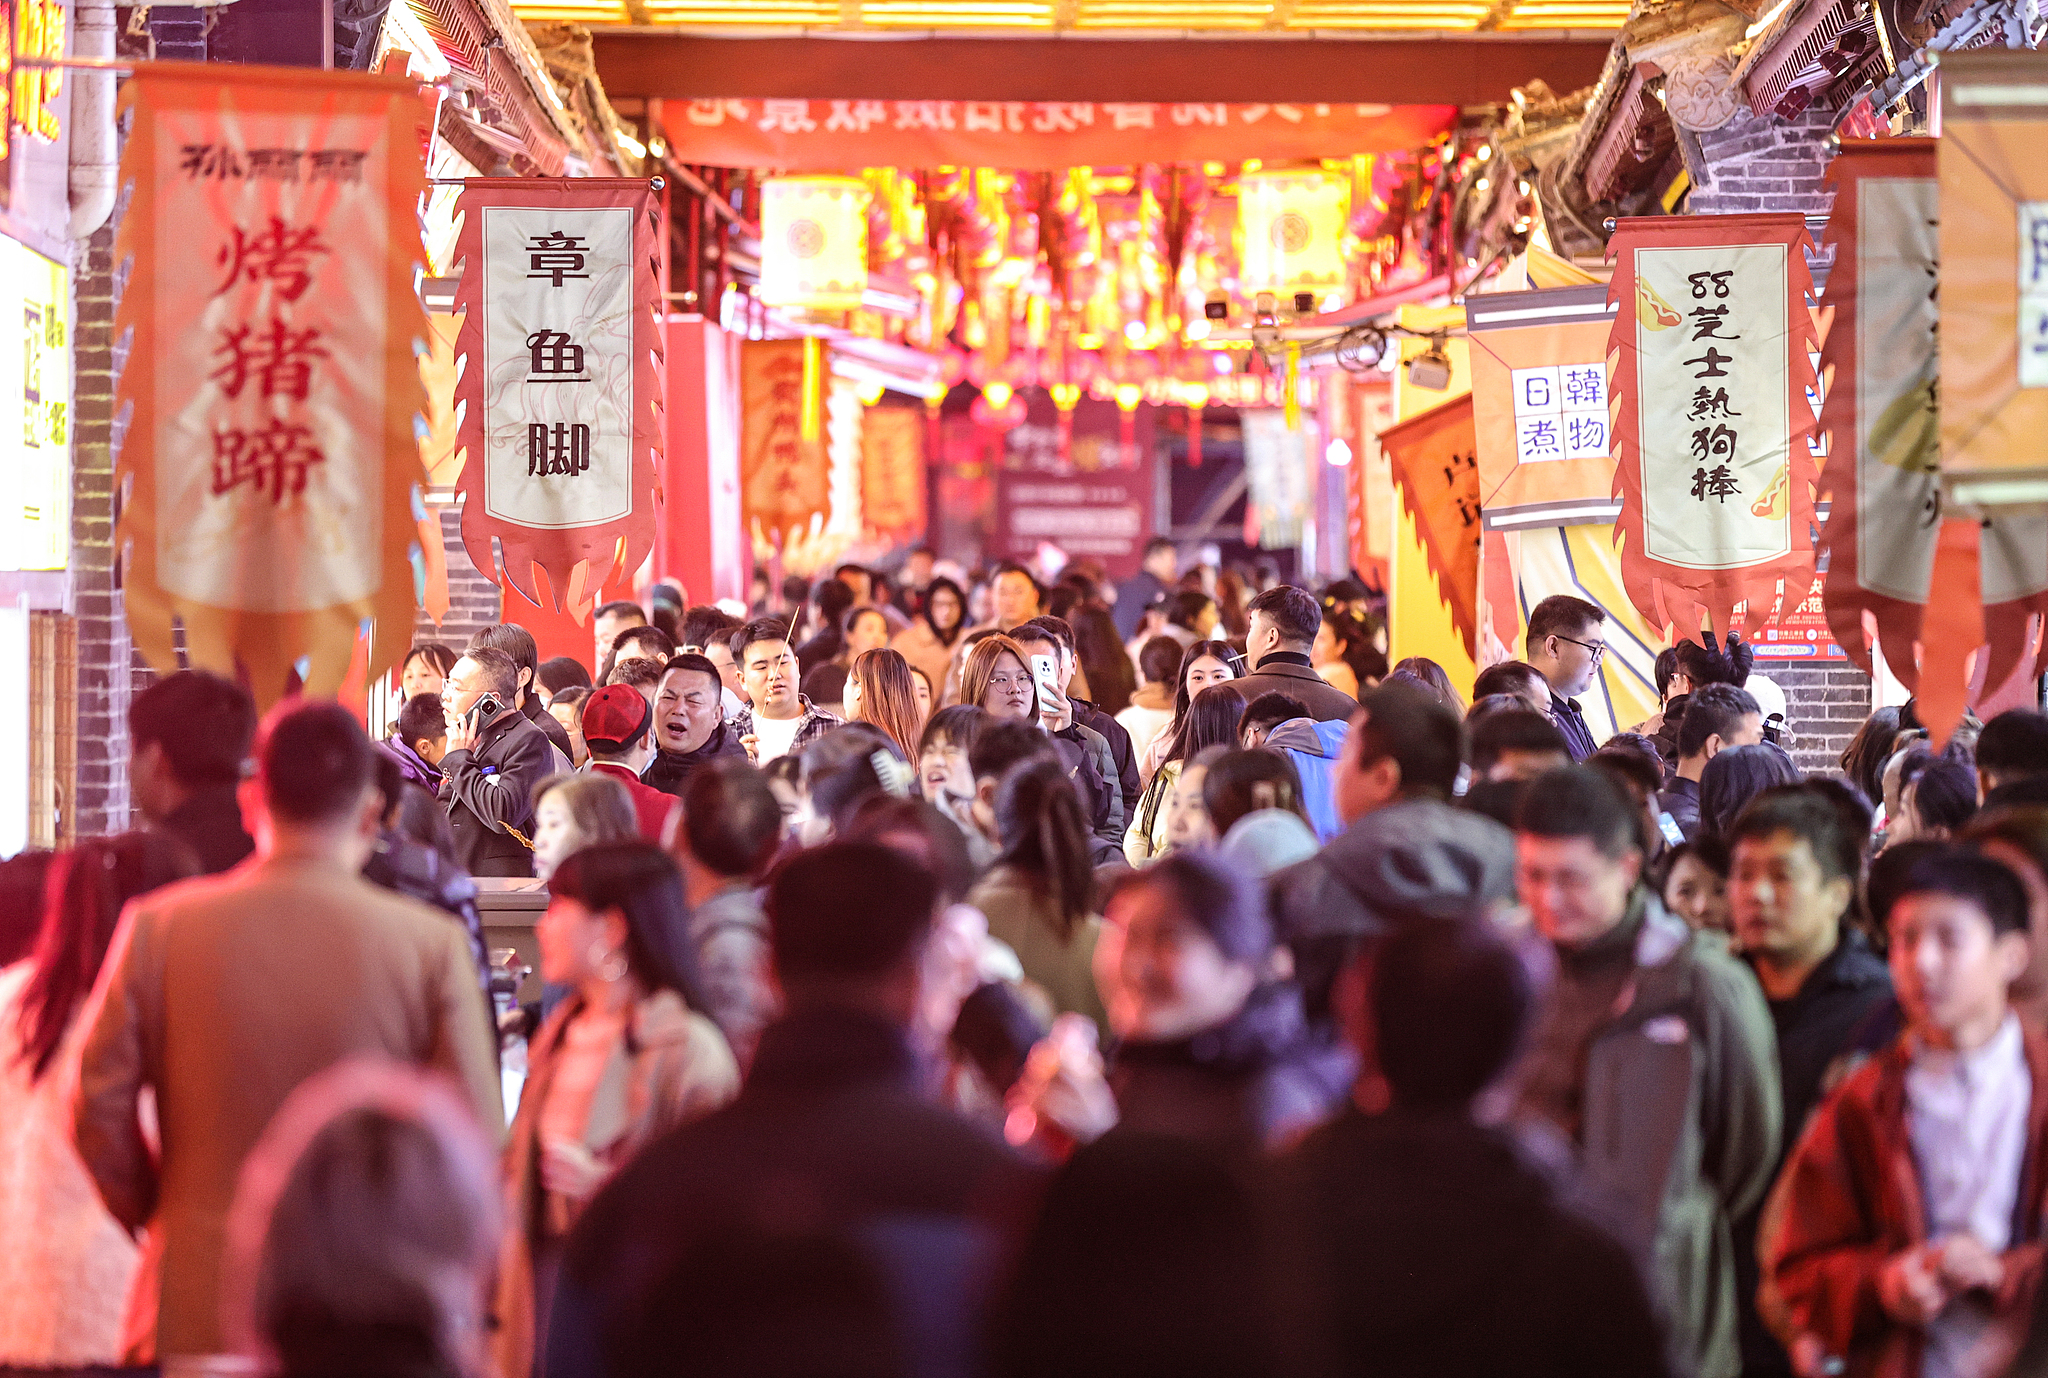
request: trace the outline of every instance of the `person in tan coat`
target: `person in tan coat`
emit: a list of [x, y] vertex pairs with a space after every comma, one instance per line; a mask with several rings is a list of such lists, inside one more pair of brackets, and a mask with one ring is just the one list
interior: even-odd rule
[[[132, 1231], [148, 1231], [143, 1262], [130, 1302], [126, 1362], [206, 1356], [223, 1352], [220, 1291], [227, 1218], [242, 1164], [281, 1105], [305, 1080], [350, 1057], [381, 1056], [446, 1074], [457, 1082], [487, 1133], [500, 1136], [504, 1110], [478, 975], [464, 929], [439, 912], [359, 878], [380, 824], [373, 747], [346, 709], [329, 703], [285, 706], [272, 714], [257, 749], [258, 776], [240, 786], [241, 803], [256, 838], [256, 855], [231, 872], [172, 885], [132, 903], [124, 914], [88, 1010], [73, 1128], [82, 1159], [113, 1216]], [[154, 1096], [155, 1114], [147, 1127], [142, 1111], [145, 1090]]]
[[728, 1103], [739, 1091], [739, 1069], [724, 1037], [707, 1015], [689, 932], [689, 912], [678, 867], [659, 848], [638, 842], [590, 846], [568, 857], [550, 880], [551, 904], [537, 927], [542, 977], [573, 989], [531, 1043], [529, 1071], [504, 1156], [507, 1228], [501, 1241], [492, 1340], [498, 1378], [530, 1378], [543, 1345], [562, 1245], [587, 1202], [619, 1168], [667, 1130]]

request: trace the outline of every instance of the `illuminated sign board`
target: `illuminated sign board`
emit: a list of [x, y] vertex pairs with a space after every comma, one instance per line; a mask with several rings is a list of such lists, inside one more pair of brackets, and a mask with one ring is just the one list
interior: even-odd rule
[[0, 236], [0, 454], [13, 454], [6, 493], [0, 500], [0, 571], [51, 571], [66, 568], [70, 542], [70, 416], [71, 354], [66, 267]]

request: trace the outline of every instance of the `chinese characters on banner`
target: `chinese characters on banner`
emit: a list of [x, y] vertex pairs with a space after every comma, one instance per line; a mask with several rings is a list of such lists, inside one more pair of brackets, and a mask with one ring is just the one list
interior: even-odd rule
[[877, 539], [893, 544], [908, 544], [923, 539], [926, 525], [926, 480], [925, 437], [928, 427], [923, 407], [873, 406], [865, 408], [861, 433], [862, 463], [862, 507], [865, 523]]
[[140, 64], [122, 93], [136, 132], [124, 149], [122, 178], [135, 189], [115, 247], [130, 272], [114, 328], [135, 332], [118, 404], [133, 406], [116, 477], [134, 484], [120, 520], [128, 619], [138, 648], [161, 671], [177, 669], [172, 620], [182, 621], [191, 663], [231, 677], [244, 670], [260, 704], [281, 696], [296, 661], [308, 658], [307, 691], [332, 694], [346, 673], [361, 623], [370, 621], [369, 675], [394, 664], [408, 643], [415, 602], [410, 550], [418, 535], [410, 510], [422, 474], [413, 426], [426, 401], [412, 347], [427, 329], [412, 277], [422, 257], [415, 203], [425, 188], [420, 127], [431, 112], [412, 81], [297, 69]]
[[[2037, 53], [1986, 50], [1942, 55], [1942, 134], [1936, 152], [1941, 250], [1940, 407], [1940, 461], [1944, 516], [1936, 541], [1928, 601], [1944, 614], [1924, 623], [1918, 692], [1930, 730], [1942, 738], [1970, 700], [1993, 709], [2014, 694], [2031, 706], [2029, 689], [2042, 661], [2029, 650], [2048, 605], [2048, 493], [2048, 308], [2048, 163], [2040, 154], [2048, 133], [2048, 77]], [[1973, 669], [1969, 658], [1981, 645], [1990, 650]]]
[[1077, 165], [1297, 159], [1415, 149], [1450, 129], [1456, 121], [1456, 106], [1327, 104], [1121, 103], [923, 100], [703, 99], [666, 105], [663, 121], [670, 144], [691, 162], [803, 172], [890, 165], [904, 167], [985, 166], [1065, 169]]
[[1652, 626], [1691, 636], [1705, 618], [1724, 633], [1736, 603], [1746, 603], [1751, 631], [1775, 613], [1777, 583], [1804, 589], [1813, 578], [1812, 507], [1816, 468], [1807, 443], [1814, 422], [1807, 392], [1815, 382], [1808, 350], [1814, 339], [1803, 217], [1787, 214], [1624, 219], [1609, 247], [1617, 262], [1609, 298], [1618, 308], [1610, 340], [1610, 388], [1616, 399], [1614, 492], [1623, 502], [1616, 529], [1627, 593]]
[[1468, 654], [1476, 656], [1481, 525], [1480, 478], [1473, 396], [1468, 394], [1408, 420], [1381, 434], [1380, 441], [1390, 458], [1395, 481], [1411, 514], [1443, 600], [1449, 607]]
[[1613, 466], [1605, 358], [1614, 312], [1603, 285], [1470, 296], [1466, 301], [1481, 492], [1489, 530], [1612, 519]]
[[464, 316], [456, 350], [465, 358], [457, 395], [465, 460], [458, 486], [466, 496], [462, 537], [476, 567], [497, 580], [494, 538], [502, 552], [502, 582], [537, 604], [534, 570], [545, 574], [552, 603], [580, 619], [609, 581], [631, 577], [652, 548], [657, 510], [656, 460], [662, 443], [662, 374], [658, 307], [659, 199], [645, 179], [470, 179], [456, 207], [463, 221], [456, 246], [462, 269], [456, 309]]
[[[821, 434], [805, 438], [803, 421], [806, 387], [822, 392], [826, 371], [814, 369], [815, 377], [806, 376], [803, 339], [746, 341], [741, 346], [740, 387], [742, 412], [741, 491], [743, 521], [759, 552], [786, 548], [821, 529], [830, 505], [828, 462]], [[814, 413], [824, 405], [820, 397], [809, 404]]]
[[1824, 301], [1834, 316], [1823, 350], [1823, 370], [1830, 380], [1820, 419], [1830, 441], [1820, 486], [1832, 503], [1820, 540], [1827, 553], [1825, 597], [1831, 634], [1866, 671], [1874, 671], [1864, 620], [1870, 614], [1886, 664], [1908, 687], [1916, 683], [1916, 651], [1941, 519], [1937, 394], [1938, 247], [1934, 141], [1930, 139], [1845, 139], [1827, 174], [1837, 188], [1827, 236], [1835, 255]]

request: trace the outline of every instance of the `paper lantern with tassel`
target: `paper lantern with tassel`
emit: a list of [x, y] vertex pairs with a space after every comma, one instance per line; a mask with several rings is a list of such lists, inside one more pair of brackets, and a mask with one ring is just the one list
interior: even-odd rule
[[769, 305], [819, 312], [850, 311], [860, 307], [867, 284], [867, 211], [871, 193], [859, 178], [822, 175], [766, 179], [761, 188], [762, 234], [760, 296]]
[[1242, 293], [1270, 292], [1285, 298], [1304, 291], [1315, 295], [1319, 303], [1327, 294], [1343, 291], [1347, 278], [1342, 247], [1351, 201], [1349, 181], [1317, 169], [1249, 172], [1240, 176], [1238, 202], [1241, 255], [1239, 282]]

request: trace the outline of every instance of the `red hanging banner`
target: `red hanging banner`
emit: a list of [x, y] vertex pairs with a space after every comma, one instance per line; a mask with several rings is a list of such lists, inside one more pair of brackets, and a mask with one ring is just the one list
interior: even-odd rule
[[408, 644], [417, 600], [410, 555], [419, 534], [411, 508], [424, 476], [414, 431], [427, 400], [413, 348], [429, 329], [413, 280], [424, 258], [416, 211], [426, 187], [421, 150], [432, 110], [413, 81], [360, 74], [219, 64], [139, 63], [121, 98], [134, 120], [121, 175], [133, 191], [114, 249], [127, 277], [113, 329], [133, 335], [117, 403], [133, 410], [118, 457], [117, 481], [128, 485], [118, 530], [130, 633], [147, 660], [165, 674], [178, 668], [173, 622], [182, 623], [190, 665], [246, 680], [260, 705], [277, 700], [303, 657], [307, 692], [332, 695], [342, 684], [366, 623], [370, 678], [393, 666]]
[[464, 319], [456, 345], [463, 372], [457, 386], [460, 443], [466, 451], [461, 477], [464, 544], [479, 571], [538, 605], [534, 570], [544, 572], [553, 605], [580, 620], [609, 581], [631, 577], [652, 549], [660, 495], [656, 477], [663, 432], [663, 358], [658, 267], [662, 232], [658, 192], [644, 179], [471, 179], [457, 202], [460, 279], [455, 306]]
[[1803, 216], [1770, 214], [1624, 219], [1609, 246], [1616, 265], [1608, 299], [1618, 307], [1609, 343], [1616, 465], [1614, 491], [1623, 504], [1616, 526], [1625, 588], [1651, 625], [1689, 635], [1706, 619], [1724, 633], [1736, 604], [1746, 602], [1752, 632], [1775, 612], [1779, 586], [1805, 590], [1813, 579], [1812, 510], [1816, 468], [1811, 451], [1814, 328]]
[[1822, 356], [1827, 389], [1820, 422], [1830, 442], [1819, 486], [1831, 498], [1830, 518], [1820, 538], [1827, 555], [1825, 602], [1831, 635], [1865, 671], [1875, 673], [1865, 620], [1873, 621], [1886, 664], [1909, 689], [1918, 681], [1916, 648], [1941, 526], [1937, 381], [1938, 190], [1934, 139], [1845, 139], [1827, 174], [1837, 189], [1825, 241], [1835, 252], [1824, 304], [1833, 314]]
[[946, 166], [1063, 169], [1078, 165], [1306, 159], [1417, 149], [1454, 127], [1458, 108], [1446, 105], [1130, 103], [921, 100], [917, 101], [769, 99], [704, 99], [666, 104], [663, 123], [676, 154], [686, 162], [732, 167], [768, 167], [791, 171], [831, 171], [880, 166], [926, 168]]

